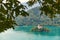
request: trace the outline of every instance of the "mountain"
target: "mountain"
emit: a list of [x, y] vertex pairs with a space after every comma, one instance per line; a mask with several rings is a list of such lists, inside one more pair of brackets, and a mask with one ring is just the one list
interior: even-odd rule
[[21, 26], [22, 25], [28, 25], [26, 26], [33, 25], [34, 26], [39, 24], [44, 25], [60, 25], [60, 18], [59, 17], [54, 19], [53, 21], [49, 20], [51, 19], [49, 18], [45, 15], [44, 14], [40, 16], [40, 12], [39, 7], [36, 7], [27, 11], [29, 14], [29, 16], [25, 17], [21, 16], [21, 15], [16, 18], [16, 23]]

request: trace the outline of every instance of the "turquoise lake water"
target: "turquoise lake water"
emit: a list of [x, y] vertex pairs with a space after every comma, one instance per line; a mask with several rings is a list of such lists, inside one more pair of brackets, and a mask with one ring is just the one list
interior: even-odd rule
[[7, 30], [7, 31], [0, 33], [0, 40], [60, 40], [60, 26], [43, 26], [51, 31], [48, 32], [31, 32], [31, 29], [36, 26], [16, 26], [14, 30], [12, 28]]

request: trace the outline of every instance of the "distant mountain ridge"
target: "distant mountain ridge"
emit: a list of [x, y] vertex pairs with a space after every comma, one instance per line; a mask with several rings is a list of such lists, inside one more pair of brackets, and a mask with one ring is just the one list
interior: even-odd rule
[[[60, 19], [59, 21], [60, 18], [59, 17], [54, 19], [53, 21], [49, 20], [51, 19], [49, 18], [45, 15], [40, 16], [40, 12], [39, 7], [36, 7], [32, 9], [27, 11], [29, 14], [29, 16], [25, 17], [21, 16], [21, 15], [16, 18], [16, 21], [18, 25], [23, 25], [21, 26], [25, 25], [30, 26], [28, 25], [33, 25], [34, 26], [39, 24], [44, 25], [60, 25]], [[59, 23], [56, 22], [57, 20], [58, 22]]]

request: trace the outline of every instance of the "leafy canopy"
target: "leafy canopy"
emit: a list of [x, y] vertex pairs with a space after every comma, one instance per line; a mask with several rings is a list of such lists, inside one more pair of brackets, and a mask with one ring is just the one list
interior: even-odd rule
[[16, 25], [15, 20], [15, 18], [19, 15], [25, 16], [29, 16], [29, 15], [24, 9], [27, 7], [23, 5], [17, 0], [6, 0], [5, 4], [3, 1], [5, 0], [0, 0], [0, 32], [1, 32], [8, 29], [9, 28], [14, 28], [14, 25]]
[[41, 14], [44, 14], [50, 18], [52, 18], [56, 17], [56, 14], [60, 14], [60, 0], [29, 0], [31, 1], [27, 2], [29, 6], [33, 5], [35, 2], [39, 2], [40, 4], [40, 8]]
[[[5, 0], [0, 0], [0, 32], [4, 32], [2, 31], [6, 30], [10, 28], [14, 28], [14, 25], [16, 25], [15, 20], [15, 18], [19, 15], [25, 16], [29, 16], [29, 15], [24, 9], [27, 7], [23, 5], [19, 2], [21, 1], [15, 0], [6, 0], [5, 4], [3, 1]], [[30, 0], [26, 3], [30, 6], [32, 6], [34, 3], [39, 2], [40, 6], [40, 8], [41, 14], [39, 15], [45, 14], [47, 16], [50, 18], [52, 18], [56, 17], [56, 14], [60, 14], [60, 1], [58, 0]]]

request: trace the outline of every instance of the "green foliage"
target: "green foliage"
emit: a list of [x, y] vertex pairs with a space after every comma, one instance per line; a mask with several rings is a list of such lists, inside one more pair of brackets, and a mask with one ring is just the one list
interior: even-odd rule
[[30, 0], [26, 3], [30, 6], [31, 6], [38, 1], [36, 0]]
[[[1, 32], [9, 28], [14, 28], [13, 25], [16, 25], [15, 20], [14, 21], [15, 17], [17, 17], [19, 15], [25, 16], [29, 16], [29, 14], [23, 10], [26, 8], [24, 5], [23, 5], [17, 0], [6, 0], [6, 3], [3, 3], [4, 0], [0, 0], [0, 32]], [[53, 1], [55, 0], [41, 0], [43, 1], [39, 0], [30, 0], [27, 2], [29, 6], [31, 6], [38, 1], [40, 3], [41, 7], [40, 6], [41, 14], [40, 15], [44, 14], [49, 17], [52, 18], [56, 17], [56, 14], [60, 14], [60, 1], [58, 0]], [[41, 4], [42, 4], [42, 5], [41, 6]]]
[[[40, 1], [42, 0], [37, 0], [40, 4], [41, 6], [40, 7], [41, 14], [44, 14], [50, 18], [52, 18], [56, 17], [56, 14], [60, 14], [60, 1], [58, 0], [44, 0]], [[36, 0], [34, 1], [33, 2], [34, 3], [30, 3], [33, 1], [32, 0], [27, 4], [30, 5], [30, 4], [33, 5]], [[41, 5], [41, 4], [42, 4], [43, 5]]]
[[0, 32], [1, 32], [10, 28], [14, 28], [14, 25], [16, 25], [15, 21], [15, 17], [17, 17], [19, 15], [25, 16], [29, 16], [29, 14], [28, 13], [24, 11], [25, 7], [25, 6], [21, 4], [18, 0], [6, 0], [6, 3], [3, 3], [4, 0], [0, 0]]

